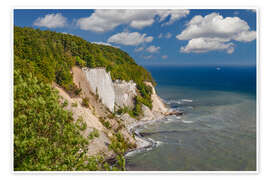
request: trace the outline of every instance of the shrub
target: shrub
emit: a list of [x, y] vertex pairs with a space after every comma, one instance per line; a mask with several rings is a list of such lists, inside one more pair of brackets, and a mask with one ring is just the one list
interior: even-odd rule
[[73, 103], [72, 102], [72, 107], [77, 107], [78, 106], [77, 102]]
[[105, 120], [104, 118], [100, 117], [99, 118], [100, 121], [107, 129], [111, 129], [112, 128], [110, 122]]
[[111, 129], [111, 125], [109, 121], [104, 121], [104, 125], [107, 129]]
[[89, 107], [89, 99], [90, 98], [86, 97], [82, 99], [82, 106], [87, 107]]
[[87, 125], [84, 121], [82, 117], [80, 116], [77, 120], [75, 124], [76, 124], [77, 128], [81, 130], [82, 131], [86, 130], [87, 126]]
[[77, 65], [81, 67], [85, 67], [86, 66], [86, 62], [83, 60], [78, 56], [76, 56], [76, 65]]
[[99, 133], [97, 129], [94, 128], [92, 132], [89, 133], [88, 138], [90, 140], [94, 139], [95, 137], [99, 137]]
[[80, 94], [82, 89], [80, 88], [76, 88], [74, 91], [75, 95], [79, 95]]
[[68, 105], [68, 101], [66, 100], [65, 99], [62, 105], [62, 107], [66, 107]]

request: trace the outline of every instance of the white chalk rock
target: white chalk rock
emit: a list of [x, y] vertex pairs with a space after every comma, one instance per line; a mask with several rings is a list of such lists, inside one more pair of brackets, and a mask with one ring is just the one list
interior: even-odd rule
[[126, 106], [127, 107], [133, 108], [134, 106], [134, 97], [137, 96], [136, 89], [136, 83], [135, 83], [132, 81], [127, 82], [125, 81], [117, 80], [112, 84], [114, 85], [115, 97], [115, 104], [120, 107], [122, 108]]
[[83, 68], [82, 71], [86, 74], [87, 80], [90, 86], [92, 93], [97, 94], [101, 100], [102, 103], [112, 112], [114, 112], [115, 97], [115, 93], [113, 83], [109, 72], [108, 74], [104, 68], [90, 68], [92, 69], [87, 68]]

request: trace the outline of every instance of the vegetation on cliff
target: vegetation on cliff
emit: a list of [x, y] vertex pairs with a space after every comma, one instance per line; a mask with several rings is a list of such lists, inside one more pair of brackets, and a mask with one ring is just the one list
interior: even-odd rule
[[[103, 157], [90, 157], [86, 154], [89, 141], [95, 137], [99, 137], [97, 133], [90, 134], [88, 138], [81, 136], [80, 132], [85, 130], [85, 125], [79, 117], [75, 124], [71, 113], [62, 109], [67, 106], [67, 102], [60, 103], [59, 97], [50, 84], [54, 81], [71, 94], [78, 95], [81, 90], [73, 82], [71, 71], [72, 66], [77, 65], [81, 67], [105, 67], [111, 74], [113, 80], [119, 79], [128, 81], [132, 80], [136, 83], [139, 93], [135, 100], [135, 107], [132, 111], [133, 116], [138, 116], [141, 112], [142, 103], [152, 108], [151, 95], [152, 92], [150, 87], [145, 85], [144, 81], [149, 81], [155, 84], [150, 74], [142, 67], [136, 64], [134, 60], [125, 52], [115, 47], [93, 44], [75, 36], [49, 31], [44, 31], [28, 28], [15, 27], [14, 30], [14, 170], [113, 170], [124, 169], [125, 162], [122, 156], [128, 147], [121, 135], [117, 134], [116, 138], [112, 139], [111, 149], [117, 154], [117, 165], [112, 167], [105, 163]], [[88, 99], [84, 98], [82, 104], [87, 108], [89, 104]], [[104, 121], [105, 126], [110, 128], [110, 124]], [[77, 104], [72, 104], [72, 106], [77, 106]]]
[[31, 74], [25, 74], [15, 69], [14, 76], [14, 170], [70, 170], [100, 170], [104, 167], [101, 166], [103, 161], [102, 157], [88, 157], [86, 154], [88, 141], [80, 135], [80, 132], [83, 128], [83, 124], [73, 123], [72, 113], [63, 110], [62, 106], [59, 102], [59, 97], [56, 91], [49, 85], [39, 80]]
[[135, 61], [125, 52], [115, 47], [96, 44], [86, 41], [79, 37], [67, 34], [53, 32], [51, 31], [42, 31], [38, 29], [15, 27], [14, 30], [14, 47], [15, 69], [19, 68], [25, 71], [31, 72], [35, 76], [45, 82], [55, 82], [71, 93], [78, 91], [72, 80], [72, 75], [70, 72], [72, 66], [77, 65], [81, 67], [87, 67], [91, 68], [100, 67], [105, 67], [108, 72], [110, 73], [113, 80], [119, 79], [128, 81], [132, 80], [136, 83], [141, 96], [144, 100], [138, 102], [146, 105], [151, 108], [151, 91], [147, 91], [148, 87], [142, 82], [148, 81], [155, 85], [155, 83], [150, 73], [141, 66], [137, 65]]

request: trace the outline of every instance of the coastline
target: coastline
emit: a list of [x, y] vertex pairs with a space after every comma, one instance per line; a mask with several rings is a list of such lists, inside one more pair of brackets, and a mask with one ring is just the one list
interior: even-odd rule
[[153, 139], [145, 137], [141, 134], [139, 130], [140, 128], [141, 127], [148, 124], [156, 123], [162, 121], [164, 121], [166, 117], [170, 116], [171, 115], [180, 116], [184, 113], [181, 111], [173, 111], [172, 109], [168, 109], [168, 113], [166, 114], [164, 114], [158, 118], [153, 120], [153, 119], [135, 122], [129, 125], [127, 128], [129, 132], [130, 133], [135, 135], [135, 138], [137, 146], [135, 149], [132, 149], [128, 151], [125, 153], [125, 157], [129, 157], [137, 153], [141, 153], [140, 152], [152, 150], [153, 148], [158, 147], [161, 143], [161, 142], [153, 140]]
[[[156, 147], [160, 144], [158, 141], [154, 141], [154, 140], [150, 138], [146, 138], [142, 136], [138, 130], [141, 127], [147, 124], [154, 123], [164, 120], [164, 118], [168, 115], [163, 115], [163, 116], [156, 119], [142, 120], [143, 118], [137, 121], [132, 123], [126, 127], [128, 131], [130, 134], [134, 134], [134, 138], [136, 142], [137, 147], [133, 149], [131, 149], [124, 153], [124, 157], [126, 158], [138, 153], [151, 150]], [[116, 155], [115, 153], [114, 155], [107, 157], [105, 161], [109, 163], [110, 164], [114, 164], [117, 162]]]

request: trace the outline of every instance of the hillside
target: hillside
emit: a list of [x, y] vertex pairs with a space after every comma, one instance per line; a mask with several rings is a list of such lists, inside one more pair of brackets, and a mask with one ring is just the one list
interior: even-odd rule
[[[141, 147], [141, 142], [130, 130], [130, 126], [135, 123], [159, 118], [168, 111], [155, 92], [154, 87], [155, 83], [150, 73], [140, 66], [125, 52], [115, 47], [93, 44], [75, 36], [48, 31], [42, 31], [30, 28], [14, 27], [14, 170], [125, 170], [124, 154], [128, 151], [137, 147]], [[116, 163], [110, 165], [106, 162], [110, 159], [115, 159]]]

